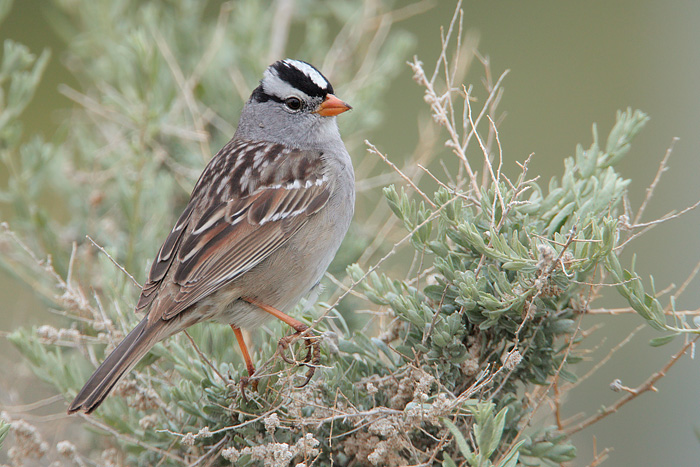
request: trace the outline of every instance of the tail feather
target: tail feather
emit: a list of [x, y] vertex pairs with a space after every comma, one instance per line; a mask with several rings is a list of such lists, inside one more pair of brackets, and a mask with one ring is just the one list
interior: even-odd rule
[[159, 341], [163, 331], [162, 326], [154, 325], [148, 326], [148, 317], [145, 317], [124, 339], [109, 355], [88, 380], [73, 401], [68, 409], [69, 414], [79, 411], [83, 411], [88, 414], [95, 410], [104, 400], [119, 380], [134, 367], [148, 351]]

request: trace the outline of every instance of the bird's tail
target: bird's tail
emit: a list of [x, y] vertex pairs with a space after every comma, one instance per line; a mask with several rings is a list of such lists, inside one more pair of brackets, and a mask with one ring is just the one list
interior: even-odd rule
[[79, 411], [83, 411], [88, 414], [95, 410], [104, 400], [122, 376], [128, 373], [155, 344], [167, 335], [163, 335], [163, 326], [150, 325], [146, 316], [124, 339], [109, 355], [88, 380], [73, 401], [68, 409], [69, 414]]

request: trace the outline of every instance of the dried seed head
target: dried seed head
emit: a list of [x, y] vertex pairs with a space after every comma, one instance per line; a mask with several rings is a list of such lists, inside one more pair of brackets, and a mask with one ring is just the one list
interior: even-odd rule
[[264, 419], [264, 423], [266, 431], [271, 435], [274, 435], [275, 431], [280, 425], [280, 421], [278, 416], [276, 413], [272, 413]]
[[610, 389], [615, 392], [619, 392], [622, 391], [623, 386], [621, 380], [619, 379], [614, 379], [610, 384]]
[[522, 356], [518, 350], [514, 349], [506, 355], [505, 361], [503, 362], [503, 366], [508, 370], [514, 370], [522, 360]]

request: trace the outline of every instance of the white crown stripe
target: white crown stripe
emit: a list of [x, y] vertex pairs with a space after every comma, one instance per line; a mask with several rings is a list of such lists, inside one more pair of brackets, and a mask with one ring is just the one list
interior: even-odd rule
[[313, 67], [306, 63], [297, 60], [289, 59], [285, 59], [283, 62], [287, 64], [296, 68], [301, 71], [306, 75], [318, 86], [322, 89], [328, 89], [329, 85], [328, 81]]
[[264, 76], [262, 83], [265, 93], [276, 96], [282, 99], [293, 95], [306, 100], [311, 98], [306, 94], [282, 79], [278, 77], [276, 70], [271, 70], [269, 69], [264, 72]]

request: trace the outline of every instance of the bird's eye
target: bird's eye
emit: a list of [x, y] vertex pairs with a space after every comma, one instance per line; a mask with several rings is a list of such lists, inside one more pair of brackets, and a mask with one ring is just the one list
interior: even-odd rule
[[302, 103], [300, 99], [296, 97], [288, 97], [284, 102], [287, 108], [293, 111], [297, 111], [301, 109]]

